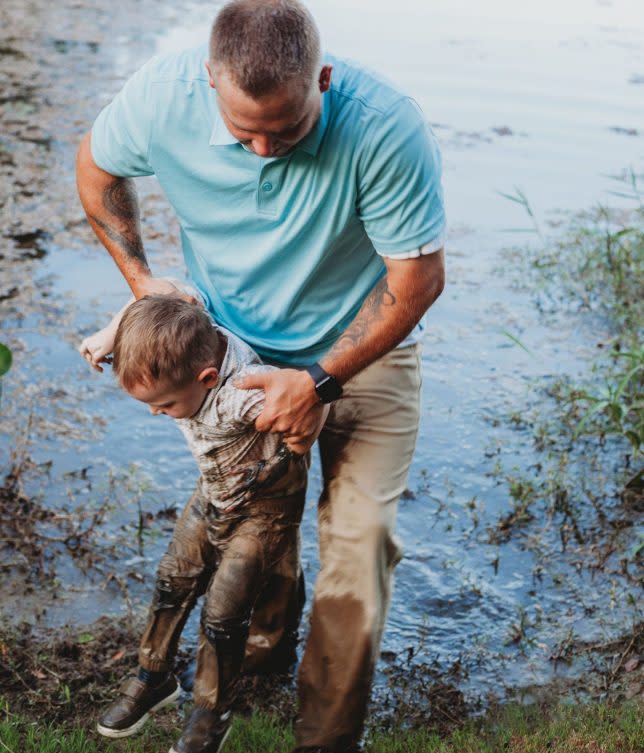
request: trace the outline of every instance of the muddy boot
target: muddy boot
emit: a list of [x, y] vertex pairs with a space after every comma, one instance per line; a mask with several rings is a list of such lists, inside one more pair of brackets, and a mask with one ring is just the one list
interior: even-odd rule
[[137, 733], [145, 723], [151, 713], [177, 700], [181, 693], [181, 689], [175, 677], [170, 672], [166, 679], [155, 685], [148, 684], [137, 677], [132, 677], [125, 681], [120, 690], [120, 696], [104, 711], [97, 724], [97, 730], [101, 735], [111, 738], [122, 738]]
[[169, 753], [219, 753], [231, 728], [231, 715], [230, 711], [223, 714], [219, 711], [215, 711], [195, 706], [185, 726], [181, 737], [177, 743], [170, 749]]

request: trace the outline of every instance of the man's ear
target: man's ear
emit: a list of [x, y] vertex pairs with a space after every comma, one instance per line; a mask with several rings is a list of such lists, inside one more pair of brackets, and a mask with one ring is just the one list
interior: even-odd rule
[[319, 89], [321, 93], [325, 93], [329, 89], [331, 81], [331, 77], [333, 68], [331, 65], [324, 65], [320, 72], [318, 81], [319, 85]]
[[219, 370], [215, 367], [211, 366], [203, 369], [197, 376], [197, 381], [202, 383], [207, 389], [211, 389], [217, 384], [219, 377]]
[[208, 73], [208, 78], [210, 87], [214, 89], [216, 88], [213, 74], [211, 66], [208, 60], [206, 60], [205, 62], [204, 60], [205, 67]]

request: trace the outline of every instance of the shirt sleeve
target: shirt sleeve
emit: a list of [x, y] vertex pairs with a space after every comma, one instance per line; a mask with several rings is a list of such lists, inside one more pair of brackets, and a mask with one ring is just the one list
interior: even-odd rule
[[239, 422], [245, 425], [253, 424], [262, 411], [265, 403], [265, 394], [263, 390], [246, 390], [247, 394], [247, 398], [243, 402], [238, 416]]
[[[234, 419], [237, 424], [247, 426], [245, 425], [253, 424], [262, 411], [265, 403], [265, 394], [263, 390], [259, 389], [243, 390], [245, 389], [235, 389], [236, 403], [234, 407]], [[240, 370], [236, 377], [250, 376], [259, 372], [267, 372], [275, 368], [263, 364], [247, 366]]]
[[402, 259], [412, 249], [436, 242], [445, 231], [445, 215], [441, 182], [442, 166], [439, 148], [433, 132], [413, 100], [404, 99], [399, 101], [376, 122], [368, 145], [363, 155], [359, 179], [357, 210], [372, 244], [379, 254], [394, 258], [400, 253]]
[[151, 82], [154, 59], [147, 63], [129, 79], [110, 104], [101, 111], [93, 125], [91, 135], [91, 150], [94, 161], [102, 169], [116, 177], [133, 177], [153, 175], [154, 170], [149, 161], [149, 157], [153, 126], [156, 110]]

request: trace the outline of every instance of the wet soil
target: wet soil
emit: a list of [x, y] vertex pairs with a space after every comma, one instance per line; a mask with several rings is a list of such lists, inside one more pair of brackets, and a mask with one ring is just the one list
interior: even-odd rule
[[[100, 709], [111, 701], [124, 678], [133, 672], [143, 618], [102, 618], [90, 625], [39, 630], [28, 624], [10, 627], [0, 622], [0, 697], [12, 713], [92, 729]], [[445, 672], [437, 666], [414, 667], [412, 654], [404, 657], [383, 652], [388, 684], [387, 692], [381, 692], [372, 700], [367, 729], [386, 731], [403, 726], [410, 729], [432, 729], [444, 734], [458, 728], [484, 707], [468, 701], [458, 688], [467, 670], [457, 662]], [[604, 644], [570, 643], [554, 661], [571, 661], [573, 656], [584, 654], [592, 663], [594, 671], [585, 678], [525, 689], [515, 700], [551, 704], [558, 699], [617, 701], [639, 697], [644, 683], [644, 632], [641, 625], [629, 636]], [[279, 673], [244, 676], [235, 710], [243, 715], [259, 709], [287, 722], [293, 722], [296, 712], [295, 679], [292, 668]], [[172, 711], [159, 717], [161, 725], [175, 728], [181, 724], [183, 703], [189, 702], [195, 651], [194, 645], [180, 649], [176, 664], [176, 671], [185, 692], [177, 712]]]

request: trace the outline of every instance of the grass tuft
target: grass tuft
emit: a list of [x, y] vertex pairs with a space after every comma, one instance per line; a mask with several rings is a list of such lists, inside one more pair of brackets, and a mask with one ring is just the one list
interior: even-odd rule
[[[366, 753], [644, 753], [644, 714], [636, 702], [616, 705], [600, 704], [586, 706], [566, 705], [547, 707], [513, 705], [498, 709], [483, 719], [468, 722], [461, 728], [444, 737], [424, 730], [406, 731], [402, 729], [376, 734], [366, 743]], [[169, 748], [176, 736], [150, 724], [140, 736], [122, 741], [107, 741], [86, 730], [31, 722], [5, 712], [5, 720], [0, 722], [0, 750], [4, 753], [158, 753]], [[269, 715], [257, 713], [246, 719], [237, 719], [223, 753], [287, 753], [294, 745], [292, 730]]]

